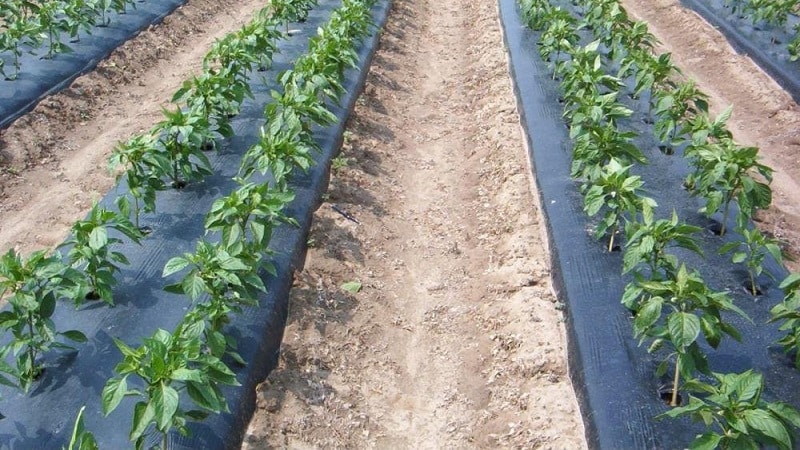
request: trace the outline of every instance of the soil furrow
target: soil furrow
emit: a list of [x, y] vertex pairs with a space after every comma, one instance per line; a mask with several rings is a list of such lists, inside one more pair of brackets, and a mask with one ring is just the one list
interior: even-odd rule
[[[491, 0], [442, 2], [427, 0], [396, 0], [363, 94], [351, 118], [342, 155], [337, 159], [326, 204], [316, 213], [305, 270], [297, 275], [280, 364], [259, 390], [259, 405], [244, 448], [417, 448], [512, 447], [585, 448], [581, 422], [566, 366], [563, 324], [549, 284], [549, 262], [540, 231], [541, 216], [534, 196], [502, 45], [495, 3]], [[348, 292], [341, 285], [354, 280], [362, 284], [359, 292]], [[355, 224], [329, 206], [333, 204], [358, 218]]]

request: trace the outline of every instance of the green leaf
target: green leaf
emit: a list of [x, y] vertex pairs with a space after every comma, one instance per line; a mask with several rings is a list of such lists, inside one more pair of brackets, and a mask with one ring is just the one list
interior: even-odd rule
[[682, 352], [698, 338], [701, 330], [701, 326], [698, 317], [690, 313], [681, 312], [672, 313], [668, 318], [667, 323], [672, 342], [678, 350]]
[[168, 430], [177, 411], [179, 403], [179, 393], [173, 388], [163, 382], [153, 393], [152, 402], [154, 409], [158, 428], [163, 431]]
[[70, 330], [59, 333], [73, 342], [84, 343], [88, 340], [84, 333], [77, 330]]
[[721, 441], [723, 436], [718, 435], [714, 433], [705, 433], [697, 436], [695, 440], [691, 443], [690, 448], [692, 450], [713, 450], [717, 449]]
[[128, 391], [127, 386], [126, 377], [119, 378], [112, 378], [108, 380], [102, 392], [102, 407], [104, 416], [108, 416], [109, 413], [115, 410]]
[[135, 404], [131, 430], [129, 437], [129, 440], [134, 441], [139, 439], [145, 432], [149, 424], [153, 421], [155, 414], [152, 403], [147, 403], [139, 401], [136, 405]]
[[203, 382], [202, 372], [196, 369], [179, 368], [172, 372], [171, 377], [169, 377], [173, 380], [186, 381], [192, 380], [191, 381]]
[[352, 282], [347, 282], [341, 285], [341, 289], [350, 293], [355, 294], [359, 292], [362, 288], [362, 283], [361, 283], [357, 281], [350, 281]]
[[781, 402], [774, 402], [767, 405], [767, 408], [779, 417], [785, 421], [791, 423], [795, 428], [800, 428], [800, 413], [796, 409], [789, 405], [785, 403]]
[[166, 263], [162, 273], [162, 277], [166, 277], [174, 273], [178, 272], [182, 270], [189, 265], [189, 261], [185, 258], [181, 257], [173, 257]]
[[775, 440], [780, 447], [788, 450], [791, 449], [791, 439], [785, 427], [781, 422], [766, 411], [757, 409], [743, 411], [743, 416], [746, 423], [752, 428]]
[[108, 241], [107, 231], [104, 226], [98, 226], [93, 228], [89, 236], [89, 246], [91, 249], [96, 251], [105, 247]]

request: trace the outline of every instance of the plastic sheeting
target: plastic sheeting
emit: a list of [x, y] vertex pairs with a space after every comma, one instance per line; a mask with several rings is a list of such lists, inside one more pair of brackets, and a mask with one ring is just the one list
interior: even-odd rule
[[[591, 234], [592, 220], [585, 215], [578, 183], [570, 178], [571, 145], [559, 102], [558, 82], [552, 80], [552, 70], [540, 59], [536, 43], [538, 34], [523, 26], [515, 0], [499, 0], [502, 24], [523, 127], [526, 132], [529, 154], [549, 234], [554, 286], [561, 301], [565, 302], [570, 372], [581, 407], [588, 443], [593, 448], [614, 449], [685, 448], [703, 428], [687, 419], [657, 421], [653, 418], [669, 409], [658, 394], [660, 388], [671, 383], [669, 376], [655, 377], [656, 368], [663, 354], [651, 355], [634, 339], [630, 312], [619, 303], [624, 287], [631, 278], [621, 276], [622, 252], [606, 252], [605, 242], [595, 240]], [[711, 370], [717, 372], [741, 372], [752, 367], [764, 374], [767, 387], [763, 397], [769, 401], [780, 399], [800, 406], [797, 388], [800, 378], [789, 358], [771, 344], [780, 336], [775, 324], [766, 325], [769, 308], [782, 299], [782, 293], [768, 277], [761, 277], [759, 281], [766, 294], [754, 299], [741, 288], [747, 276], [742, 266], [734, 266], [727, 255], [716, 254], [721, 244], [738, 238], [732, 232], [722, 238], [704, 231], [696, 237], [704, 251], [705, 259], [684, 251], [674, 251], [688, 267], [698, 269], [711, 288], [726, 291], [752, 319], [753, 324], [734, 315], [724, 315], [725, 319], [736, 326], [745, 338], [743, 344], [726, 338], [716, 351], [706, 347]], [[637, 131], [642, 136], [635, 142], [645, 153], [650, 163], [634, 168], [644, 181], [645, 194], [658, 201], [657, 217], [669, 217], [674, 209], [684, 221], [710, 228], [714, 223], [697, 212], [701, 204], [680, 187], [690, 167], [680, 155], [663, 155], [643, 119], [648, 107], [621, 94], [619, 98], [636, 111], [632, 118], [620, 123], [620, 129]], [[769, 260], [767, 267], [779, 280], [786, 275], [786, 270]]]
[[[78, 408], [86, 404], [85, 421], [103, 449], [132, 448], [127, 435], [131, 425], [134, 399], [127, 399], [105, 419], [101, 412], [101, 390], [122, 357], [111, 339], [115, 336], [130, 345], [137, 345], [158, 328], [172, 330], [188, 310], [188, 299], [164, 292], [162, 287], [177, 278], [162, 279], [161, 272], [167, 259], [194, 250], [196, 241], [204, 235], [204, 218], [213, 201], [237, 187], [231, 179], [238, 171], [241, 156], [258, 138], [259, 128], [263, 123], [263, 107], [268, 100], [277, 72], [289, 68], [294, 60], [306, 50], [308, 40], [341, 2], [323, 0], [304, 24], [293, 24], [290, 28], [302, 30], [288, 40], [281, 41], [271, 70], [253, 74], [254, 101], [245, 101], [241, 114], [234, 119], [235, 137], [223, 142], [218, 153], [211, 158], [216, 174], [201, 183], [191, 184], [181, 191], [171, 190], [159, 193], [157, 214], [144, 215], [141, 223], [155, 229], [139, 246], [127, 244], [119, 248], [130, 260], [130, 265], [122, 267], [114, 293], [115, 307], [90, 302], [77, 311], [70, 304], [60, 304], [53, 318], [59, 330], [79, 329], [88, 336], [89, 342], [78, 346], [75, 352], [45, 354], [46, 370], [27, 395], [6, 387], [0, 388], [0, 412], [7, 417], [0, 421], [0, 448], [25, 449], [55, 449], [67, 444]], [[288, 300], [293, 274], [304, 262], [307, 237], [313, 213], [319, 205], [328, 182], [330, 162], [340, 147], [346, 119], [363, 87], [367, 68], [378, 42], [377, 31], [359, 46], [359, 70], [348, 70], [343, 85], [348, 89], [339, 106], [331, 108], [340, 121], [331, 127], [315, 129], [315, 136], [323, 150], [316, 158], [318, 163], [305, 174], [297, 174], [292, 186], [297, 198], [288, 207], [287, 214], [298, 221], [299, 227], [282, 226], [275, 231], [270, 247], [275, 251], [273, 262], [277, 269], [277, 277], [263, 276], [269, 292], [260, 301], [260, 307], [247, 309], [233, 317], [226, 331], [238, 340], [238, 353], [249, 363], [246, 367], [230, 364], [242, 386], [223, 388], [231, 413], [210, 416], [205, 422], [189, 424], [193, 436], [185, 438], [175, 433], [170, 435], [170, 449], [206, 449], [239, 448], [255, 407], [256, 387], [276, 365], [288, 309]], [[384, 0], [372, 9], [375, 22], [382, 28], [392, 1]], [[103, 205], [111, 208], [120, 186], [101, 201]], [[258, 81], [263, 77], [268, 84]]]

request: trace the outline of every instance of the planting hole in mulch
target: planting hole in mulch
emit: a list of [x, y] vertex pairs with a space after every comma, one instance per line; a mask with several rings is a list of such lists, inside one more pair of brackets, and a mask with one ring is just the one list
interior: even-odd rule
[[722, 231], [722, 227], [720, 222], [714, 221], [709, 225], [705, 227], [705, 229], [712, 234], [716, 236], [721, 236]]
[[[658, 393], [659, 397], [667, 406], [671, 406], [672, 397], [673, 393], [671, 386], [663, 386], [658, 389]], [[677, 406], [682, 406], [682, 397], [680, 393], [677, 396]]]
[[187, 186], [187, 182], [184, 180], [179, 180], [181, 181], [173, 182], [171, 184], [172, 188], [179, 190], [184, 188]]
[[661, 145], [657, 147], [661, 153], [669, 156], [674, 155], [675, 151], [674, 147], [672, 146], [665, 145]]
[[142, 226], [138, 228], [142, 235], [146, 236], [150, 234], [154, 231], [152, 227], [148, 226]]
[[88, 300], [93, 301], [100, 300], [101, 297], [100, 296], [96, 291], [91, 291], [85, 295], [85, 299]]
[[752, 290], [752, 287], [749, 280], [745, 280], [740, 283], [741, 288], [749, 295], [756, 297], [760, 297], [760, 296], [764, 295], [765, 291], [761, 286], [756, 283], [755, 292], [755, 296]]

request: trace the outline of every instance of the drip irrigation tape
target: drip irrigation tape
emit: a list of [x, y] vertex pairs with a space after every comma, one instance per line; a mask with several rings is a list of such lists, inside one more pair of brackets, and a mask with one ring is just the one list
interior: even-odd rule
[[[624, 287], [632, 278], [621, 275], [622, 252], [607, 252], [603, 241], [597, 241], [592, 237], [591, 222], [583, 211], [583, 200], [578, 190], [579, 184], [570, 177], [571, 145], [559, 102], [559, 89], [550, 69], [539, 57], [537, 45], [538, 34], [523, 26], [515, 0], [499, 0], [501, 19], [521, 121], [526, 134], [529, 156], [546, 222], [551, 251], [553, 284], [559, 298], [565, 305], [570, 373], [580, 405], [590, 448], [609, 449], [684, 448], [704, 429], [686, 419], [655, 421], [655, 417], [669, 409], [658, 394], [660, 388], [671, 383], [668, 376], [656, 377], [656, 367], [665, 354], [650, 354], [634, 339], [630, 313], [620, 302]], [[705, 231], [696, 237], [706, 258], [683, 251], [673, 251], [690, 268], [697, 268], [712, 289], [728, 291], [738, 306], [752, 318], [753, 324], [731, 313], [723, 317], [743, 334], [743, 344], [727, 339], [715, 350], [705, 347], [711, 370], [717, 372], [739, 372], [752, 368], [764, 374], [766, 383], [764, 398], [771, 402], [778, 399], [800, 406], [800, 393], [794, 388], [800, 384], [800, 373], [793, 368], [792, 363], [773, 342], [781, 336], [775, 324], [766, 325], [770, 307], [782, 300], [782, 293], [768, 277], [758, 279], [765, 294], [755, 299], [741, 288], [747, 273], [730, 263], [728, 255], [717, 255], [720, 245], [738, 238], [731, 232], [722, 238]], [[635, 142], [647, 155], [649, 164], [634, 168], [644, 181], [645, 194], [658, 202], [657, 217], [668, 218], [674, 210], [688, 223], [709, 228], [716, 223], [697, 213], [701, 204], [682, 188], [682, 181], [689, 170], [686, 160], [677, 153], [671, 156], [660, 153], [649, 124], [643, 122], [648, 107], [621, 94], [619, 99], [636, 112], [631, 118], [620, 122], [620, 129], [637, 131], [641, 137]], [[768, 261], [765, 268], [780, 280], [788, 273], [773, 261]]]
[[[132, 448], [127, 435], [132, 421], [133, 399], [125, 399], [119, 408], [104, 418], [101, 412], [101, 391], [122, 356], [112, 342], [114, 336], [134, 347], [158, 328], [172, 330], [187, 312], [189, 303], [186, 298], [164, 292], [162, 287], [178, 278], [161, 279], [161, 271], [168, 259], [194, 250], [196, 241], [204, 235], [204, 218], [213, 201], [237, 187], [231, 179], [237, 173], [242, 155], [259, 138], [259, 128], [263, 123], [263, 107], [270, 99], [269, 92], [278, 85], [261, 86], [260, 77], [272, 80], [306, 50], [308, 40], [341, 2], [321, 1], [304, 23], [290, 26], [301, 31], [288, 40], [280, 41], [271, 70], [252, 75], [255, 100], [243, 103], [241, 114], [232, 121], [237, 135], [223, 143], [218, 154], [210, 156], [216, 173], [201, 183], [191, 184], [181, 191], [172, 190], [159, 193], [157, 214], [144, 215], [142, 225], [152, 226], [154, 231], [144, 239], [141, 246], [126, 244], [118, 249], [130, 259], [130, 265], [122, 267], [114, 293], [115, 307], [90, 302], [77, 311], [69, 304], [60, 304], [53, 318], [59, 330], [78, 329], [87, 335], [89, 342], [77, 346], [77, 351], [45, 354], [45, 372], [27, 395], [9, 388], [0, 388], [0, 412], [7, 417], [0, 421], [0, 448], [23, 449], [55, 449], [67, 444], [76, 414], [82, 405], [86, 405], [85, 420], [87, 429], [94, 433], [102, 449]], [[361, 90], [391, 4], [390, 0], [378, 1], [371, 13], [378, 29], [358, 47], [359, 69], [347, 71], [343, 84], [347, 91], [339, 106], [331, 107], [339, 122], [327, 128], [315, 128], [314, 134], [323, 151], [316, 158], [317, 164], [304, 174], [298, 173], [292, 185], [296, 197], [285, 213], [298, 221], [299, 227], [281, 225], [274, 233], [270, 246], [274, 253], [271, 261], [277, 269], [277, 276], [263, 276], [268, 292], [260, 298], [260, 307], [247, 309], [233, 317], [226, 331], [238, 340], [238, 352], [248, 363], [246, 367], [230, 364], [242, 386], [222, 388], [231, 412], [211, 416], [203, 422], [188, 424], [192, 434], [188, 439], [172, 432], [169, 449], [239, 449], [255, 407], [256, 388], [276, 365], [288, 310], [288, 299], [294, 271], [303, 266], [311, 220], [327, 187], [331, 160], [340, 149], [346, 120]], [[122, 185], [102, 199], [101, 205], [112, 209], [117, 192], [127, 189]]]

